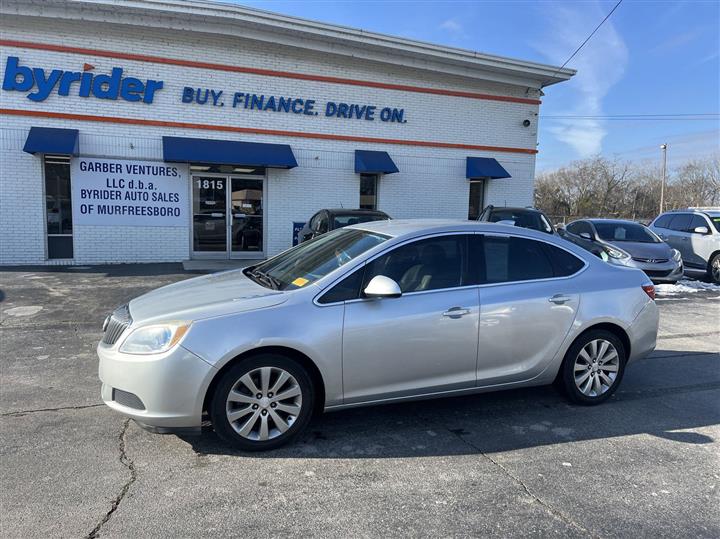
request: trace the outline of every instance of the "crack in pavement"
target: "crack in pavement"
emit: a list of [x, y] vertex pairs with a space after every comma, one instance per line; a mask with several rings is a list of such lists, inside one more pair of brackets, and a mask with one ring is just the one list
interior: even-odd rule
[[105, 403], [97, 403], [95, 404], [85, 405], [71, 406], [57, 407], [53, 408], [33, 409], [2, 413], [1, 412], [0, 417], [4, 417], [21, 416], [26, 414], [42, 412], [48, 412], [70, 410], [80, 410], [99, 407], [105, 406]]
[[119, 461], [130, 471], [130, 476], [121, 489], [119, 493], [112, 502], [110, 508], [93, 530], [86, 535], [84, 539], [95, 539], [99, 536], [101, 528], [110, 520], [129, 490], [132, 485], [137, 479], [137, 471], [135, 467], [134, 462], [127, 454], [126, 439], [126, 434], [130, 423], [130, 419], [126, 419], [123, 424], [119, 437]]
[[498, 468], [509, 478], [518, 484], [528, 496], [545, 509], [551, 515], [590, 537], [598, 538], [600, 537], [594, 534], [565, 514], [540, 498], [539, 496], [532, 492], [525, 482], [500, 463], [484, 452], [477, 446], [463, 437], [462, 429], [455, 430], [442, 427], [448, 432], [456, 437], [463, 443], [474, 450]]

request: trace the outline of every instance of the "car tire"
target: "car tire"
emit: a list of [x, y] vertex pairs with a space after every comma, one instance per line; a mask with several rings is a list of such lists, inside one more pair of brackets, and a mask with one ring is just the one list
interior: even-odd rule
[[275, 354], [262, 354], [242, 360], [224, 373], [216, 386], [210, 405], [210, 415], [214, 430], [223, 439], [241, 450], [250, 451], [271, 450], [291, 442], [307, 427], [313, 415], [315, 394], [312, 379], [304, 368], [297, 362], [284, 356]]
[[720, 284], [720, 253], [716, 253], [712, 258], [708, 266], [708, 275], [711, 282], [715, 284]]
[[625, 348], [621, 340], [613, 332], [598, 329], [585, 332], [576, 339], [566, 353], [558, 379], [564, 392], [572, 402], [584, 405], [595, 405], [604, 402], [616, 391], [622, 380], [627, 359]]

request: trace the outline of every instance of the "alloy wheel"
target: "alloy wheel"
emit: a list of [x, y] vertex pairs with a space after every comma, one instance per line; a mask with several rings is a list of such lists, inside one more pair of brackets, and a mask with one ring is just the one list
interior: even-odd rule
[[226, 401], [226, 416], [229, 423], [241, 437], [254, 441], [265, 441], [274, 439], [290, 429], [299, 416], [302, 406], [302, 395], [300, 386], [294, 376], [281, 368], [273, 367], [262, 367], [249, 371], [237, 380], [229, 392]]
[[603, 339], [596, 339], [587, 343], [580, 351], [575, 361], [574, 368], [574, 378], [576, 386], [583, 395], [590, 397], [598, 397], [610, 389], [614, 384], [620, 368], [618, 352], [610, 341]]
[[712, 263], [711, 272], [712, 278], [715, 283], [720, 283], [720, 257], [716, 256]]

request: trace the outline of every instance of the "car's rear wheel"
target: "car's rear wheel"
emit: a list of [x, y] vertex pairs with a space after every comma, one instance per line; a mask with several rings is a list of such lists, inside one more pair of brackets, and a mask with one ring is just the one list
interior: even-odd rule
[[311, 378], [301, 365], [289, 358], [273, 354], [263, 354], [241, 361], [227, 371], [217, 385], [211, 402], [210, 413], [214, 429], [220, 437], [241, 449], [251, 451], [274, 449], [289, 442], [303, 431], [311, 419], [314, 403], [314, 390]]
[[714, 255], [710, 262], [709, 267], [709, 276], [711, 280], [714, 284], [720, 284], [720, 253]]
[[562, 385], [565, 392], [572, 401], [581, 404], [591, 405], [598, 404], [606, 400], [615, 392], [623, 377], [626, 361], [626, 353], [622, 342], [614, 333], [604, 330], [591, 330], [581, 335], [571, 346], [567, 353], [563, 362], [561, 374]]

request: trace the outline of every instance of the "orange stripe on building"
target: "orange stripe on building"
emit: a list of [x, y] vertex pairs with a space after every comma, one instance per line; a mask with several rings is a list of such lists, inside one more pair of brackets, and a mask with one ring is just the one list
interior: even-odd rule
[[536, 154], [537, 149], [492, 146], [458, 143], [450, 143], [431, 141], [391, 139], [384, 138], [304, 132], [205, 124], [133, 118], [101, 116], [30, 110], [6, 109], [0, 109], [0, 114], [19, 116], [120, 124], [189, 129], [226, 132], [292, 137], [314, 139], [411, 146], [460, 149], [509, 153]]
[[213, 63], [122, 52], [59, 45], [0, 39], [0, 45], [4, 46], [78, 54], [151, 63], [181, 66], [186, 67], [249, 74], [272, 77], [286, 78], [355, 86], [403, 91], [474, 99], [538, 105], [542, 103], [539, 99], [534, 99], [434, 88], [368, 81], [293, 72], [280, 71]]

